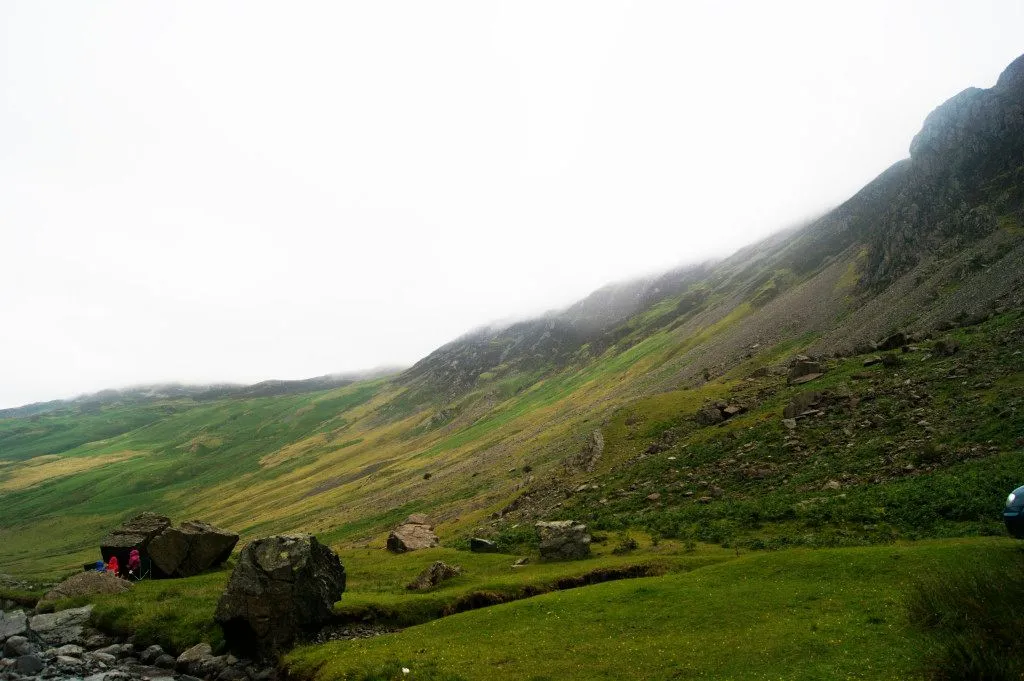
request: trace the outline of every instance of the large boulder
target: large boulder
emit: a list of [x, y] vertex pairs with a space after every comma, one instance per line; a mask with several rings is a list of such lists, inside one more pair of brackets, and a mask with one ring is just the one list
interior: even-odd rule
[[539, 550], [542, 558], [554, 560], [577, 559], [589, 556], [591, 538], [587, 531], [586, 526], [571, 520], [562, 521], [542, 521], [535, 524], [540, 540]]
[[169, 527], [153, 538], [146, 551], [153, 563], [154, 573], [159, 576], [178, 577], [188, 577], [193, 576], [222, 563], [229, 557], [239, 538], [237, 534], [211, 525], [201, 521], [186, 521], [178, 527]]
[[74, 597], [101, 594], [110, 594], [123, 593], [131, 588], [131, 582], [107, 573], [94, 572], [79, 573], [62, 582], [46, 593], [39, 603], [43, 604]]
[[253, 541], [242, 550], [215, 613], [215, 618], [222, 626], [227, 643], [235, 652], [245, 656], [269, 659], [286, 650], [294, 643], [300, 631], [320, 626], [331, 619], [333, 604], [340, 599], [345, 587], [345, 571], [337, 554], [307, 533], [275, 536]]
[[184, 522], [178, 527], [173, 527], [169, 517], [147, 512], [133, 518], [111, 532], [101, 543], [101, 552], [105, 561], [109, 561], [112, 556], [117, 556], [122, 576], [126, 573], [131, 550], [137, 547], [143, 559], [144, 571], [149, 571], [151, 561], [151, 574], [153, 578], [184, 577], [193, 576], [222, 563], [229, 557], [239, 538], [237, 534], [197, 520]]
[[101, 552], [104, 561], [109, 561], [112, 556], [117, 556], [120, 565], [126, 567], [131, 549], [136, 548], [145, 554], [151, 541], [172, 525], [169, 517], [149, 512], [146, 512], [132, 518], [110, 532], [101, 542]]
[[424, 514], [411, 514], [404, 523], [391, 532], [387, 540], [387, 549], [393, 552], [400, 553], [433, 547], [438, 545], [439, 539], [433, 531], [433, 526]]

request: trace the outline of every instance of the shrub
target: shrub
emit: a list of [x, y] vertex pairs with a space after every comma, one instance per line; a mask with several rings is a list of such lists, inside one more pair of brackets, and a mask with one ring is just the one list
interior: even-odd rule
[[1023, 678], [1024, 674], [1024, 649], [1020, 645], [1024, 632], [1024, 621], [1019, 612], [1019, 605], [1024, 602], [1024, 557], [1018, 555], [1001, 565], [985, 565], [981, 563], [937, 572], [921, 577], [909, 592], [907, 603], [911, 622], [928, 632], [935, 650], [926, 673], [929, 678], [939, 681], [958, 679], [983, 679], [995, 681]]

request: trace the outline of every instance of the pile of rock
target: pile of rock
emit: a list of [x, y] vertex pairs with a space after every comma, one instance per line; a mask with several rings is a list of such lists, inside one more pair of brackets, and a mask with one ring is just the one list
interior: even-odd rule
[[433, 526], [425, 514], [411, 514], [403, 523], [392, 531], [387, 540], [387, 549], [395, 553], [401, 553], [438, 546], [439, 540], [433, 530]]
[[68, 598], [90, 595], [123, 593], [131, 588], [132, 582], [120, 578], [108, 573], [93, 572], [82, 572], [62, 582], [47, 592], [39, 602], [39, 605], [44, 605]]
[[117, 556], [121, 568], [126, 568], [131, 549], [136, 548], [152, 561], [152, 578], [173, 578], [193, 576], [221, 564], [229, 557], [239, 538], [237, 534], [200, 521], [185, 521], [178, 527], [173, 527], [170, 519], [166, 516], [146, 512], [135, 517], [109, 533], [101, 543], [101, 551], [104, 561], [109, 561], [112, 556]]
[[185, 675], [220, 681], [271, 681], [276, 678], [276, 671], [230, 655], [214, 656], [209, 644], [201, 644], [186, 651], [176, 658], [156, 644], [140, 650], [131, 643], [120, 642], [91, 628], [89, 622], [92, 605], [48, 614], [31, 615], [22, 611], [0, 612], [0, 678], [4, 681], [22, 681], [28, 679], [87, 679], [94, 681], [172, 680], [187, 681]]

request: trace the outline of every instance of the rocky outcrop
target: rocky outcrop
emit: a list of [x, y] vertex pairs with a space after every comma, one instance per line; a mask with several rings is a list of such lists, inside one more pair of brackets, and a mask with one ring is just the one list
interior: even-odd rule
[[387, 540], [387, 549], [395, 553], [400, 553], [434, 547], [438, 545], [439, 539], [433, 531], [433, 527], [425, 514], [412, 514], [401, 525], [391, 532]]
[[553, 560], [566, 560], [583, 558], [589, 555], [591, 538], [587, 531], [586, 526], [571, 520], [538, 522], [534, 525], [540, 538], [539, 550], [542, 558]]
[[148, 549], [148, 553], [153, 562], [154, 571], [170, 577], [186, 577], [193, 576], [222, 563], [229, 557], [239, 538], [236, 534], [201, 521], [186, 521], [178, 527], [169, 527], [151, 540]]
[[131, 548], [137, 548], [142, 556], [152, 562], [151, 576], [155, 578], [172, 578], [193, 576], [223, 563], [230, 555], [239, 538], [237, 534], [197, 520], [183, 522], [179, 527], [173, 527], [169, 517], [147, 512], [134, 517], [108, 534], [101, 543], [101, 551], [104, 561], [109, 561], [112, 556], [117, 556], [122, 575], [127, 572]]
[[293, 645], [300, 631], [321, 625], [330, 619], [334, 603], [339, 600], [345, 588], [345, 571], [337, 554], [309, 534], [289, 534], [269, 537], [251, 542], [242, 551], [215, 612], [215, 619], [223, 628], [226, 641], [234, 652], [269, 660]]
[[462, 570], [461, 566], [452, 566], [447, 564], [442, 561], [437, 561], [423, 570], [414, 581], [407, 585], [407, 590], [426, 590], [434, 587], [448, 580], [461, 574]]
[[64, 599], [87, 595], [123, 593], [131, 588], [131, 582], [107, 573], [93, 572], [84, 572], [75, 575], [62, 582], [46, 593], [40, 601], [40, 604], [52, 603]]

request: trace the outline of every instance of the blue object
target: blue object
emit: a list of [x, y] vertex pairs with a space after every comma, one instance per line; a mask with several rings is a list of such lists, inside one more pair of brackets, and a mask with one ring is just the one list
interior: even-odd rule
[[105, 572], [106, 570], [106, 566], [103, 560], [97, 560], [95, 566], [95, 571], [100, 572]]
[[1010, 493], [1003, 511], [1003, 519], [1009, 533], [1013, 536], [1020, 539], [1024, 539], [1024, 485]]

